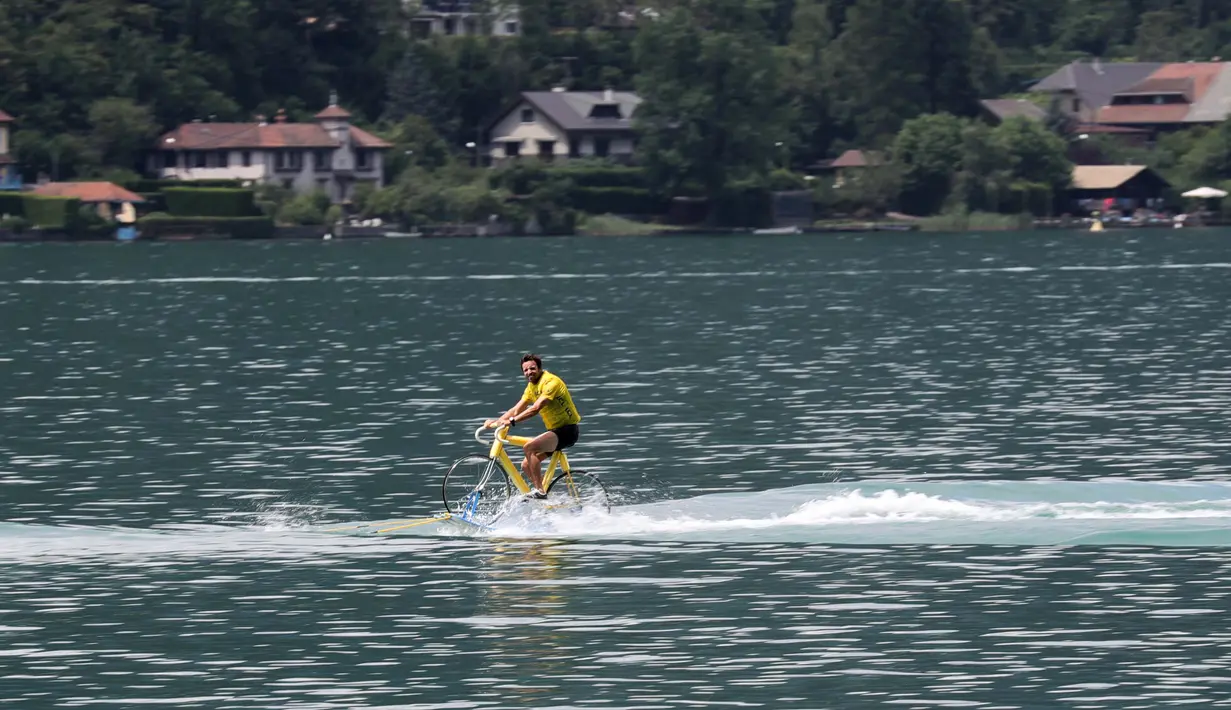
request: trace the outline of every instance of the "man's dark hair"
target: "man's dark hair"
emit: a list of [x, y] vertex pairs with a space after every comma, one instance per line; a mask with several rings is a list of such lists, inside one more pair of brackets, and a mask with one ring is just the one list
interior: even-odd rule
[[531, 361], [535, 362], [537, 367], [542, 368], [542, 362], [541, 357], [536, 354], [532, 353], [528, 353], [523, 356], [520, 364], [524, 365], [526, 362]]

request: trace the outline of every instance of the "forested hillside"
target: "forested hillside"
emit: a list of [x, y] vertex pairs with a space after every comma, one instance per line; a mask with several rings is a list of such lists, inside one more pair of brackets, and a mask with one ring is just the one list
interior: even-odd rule
[[[334, 89], [359, 123], [416, 149], [412, 162], [440, 164], [476, 135], [481, 125], [521, 90], [563, 85], [576, 89], [621, 88], [642, 94], [643, 159], [660, 186], [699, 184], [710, 194], [723, 183], [784, 165], [803, 166], [850, 146], [888, 147], [905, 121], [926, 114], [974, 115], [978, 99], [1015, 93], [1074, 58], [1161, 60], [1231, 58], [1231, 3], [1208, 0], [653, 0], [521, 0], [520, 38], [446, 37], [413, 40], [408, 29], [414, 7], [393, 0], [6, 0], [0, 4], [0, 108], [17, 118], [14, 150], [27, 177], [43, 172], [63, 178], [137, 166], [140, 153], [158, 133], [188, 120], [244, 120], [285, 107], [293, 119], [305, 119], [325, 105]], [[631, 25], [619, 12], [634, 9]]]

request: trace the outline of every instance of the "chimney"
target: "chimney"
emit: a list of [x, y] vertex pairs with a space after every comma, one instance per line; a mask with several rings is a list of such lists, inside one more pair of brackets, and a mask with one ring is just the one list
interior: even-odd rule
[[614, 97], [612, 89], [608, 88], [603, 91], [603, 98], [604, 102], [610, 103], [614, 101]]
[[553, 86], [551, 91], [555, 93], [562, 93], [566, 92], [566, 87], [562, 86]]
[[1101, 64], [1101, 61], [1099, 57], [1095, 57], [1093, 61], [1092, 67], [1095, 72], [1096, 73], [1101, 75], [1103, 72]]

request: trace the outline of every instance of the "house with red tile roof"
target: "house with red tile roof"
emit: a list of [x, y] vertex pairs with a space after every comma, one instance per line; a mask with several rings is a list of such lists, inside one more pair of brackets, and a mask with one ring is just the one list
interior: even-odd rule
[[351, 114], [337, 104], [335, 95], [328, 107], [316, 114], [314, 123], [287, 122], [284, 111], [279, 111], [272, 122], [231, 123], [195, 122], [182, 125], [160, 137], [148, 163], [149, 172], [159, 177], [187, 180], [218, 179], [237, 179], [259, 183], [277, 183], [300, 194], [324, 191], [336, 204], [350, 200], [356, 184], [367, 183], [379, 188], [383, 186], [384, 153], [393, 145], [350, 123]]
[[1061, 107], [1080, 120], [1082, 132], [1127, 132], [1155, 134], [1159, 131], [1220, 122], [1231, 116], [1231, 62], [1133, 63], [1087, 64], [1075, 61], [1032, 87], [1031, 91], [1045, 91], [1061, 99]]
[[22, 180], [11, 154], [11, 126], [15, 119], [0, 109], [0, 190], [19, 190], [22, 186]]
[[30, 191], [33, 194], [50, 197], [64, 197], [75, 198], [86, 204], [120, 204], [126, 202], [139, 204], [146, 201], [141, 196], [111, 182], [99, 181], [92, 182], [48, 182], [34, 186]]

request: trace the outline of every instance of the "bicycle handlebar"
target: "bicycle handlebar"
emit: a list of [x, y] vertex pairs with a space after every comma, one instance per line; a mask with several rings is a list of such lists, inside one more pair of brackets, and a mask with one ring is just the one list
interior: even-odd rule
[[[499, 427], [495, 429], [494, 437], [502, 443], [508, 445], [514, 445], [501, 434], [506, 431], [508, 427]], [[484, 425], [480, 425], [474, 432], [474, 438], [479, 444], [486, 445], [486, 443], [482, 438], [482, 433], [488, 428]]]

